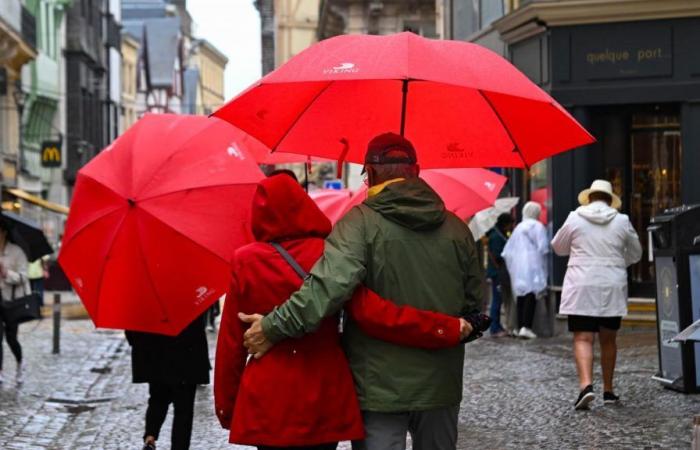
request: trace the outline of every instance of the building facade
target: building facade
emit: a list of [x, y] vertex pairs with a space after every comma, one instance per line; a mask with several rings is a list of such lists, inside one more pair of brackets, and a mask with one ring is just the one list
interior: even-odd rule
[[[642, 261], [630, 270], [630, 296], [654, 297], [654, 266], [649, 260], [646, 228], [651, 218], [669, 207], [700, 202], [700, 126], [700, 60], [697, 49], [700, 39], [700, 3], [692, 0], [630, 0], [615, 2], [596, 0], [558, 1], [524, 1], [517, 5], [502, 4], [500, 17], [491, 17], [483, 28], [473, 18], [480, 13], [471, 0], [442, 2], [443, 11], [453, 7], [453, 15], [445, 14], [442, 23], [449, 36], [478, 42], [500, 52], [572, 113], [598, 139], [595, 144], [558, 155], [517, 176], [515, 193], [526, 199], [538, 197], [548, 209], [547, 222], [552, 230], [559, 229], [570, 211], [577, 206], [576, 194], [597, 178], [610, 179], [623, 201], [622, 211], [629, 215], [642, 241], [645, 251]], [[565, 266], [564, 259], [552, 258], [553, 284], [561, 287]], [[463, 15], [455, 15], [458, 5]]]
[[139, 57], [140, 45], [138, 40], [127, 32], [122, 32], [121, 47], [122, 64], [121, 71], [121, 132], [123, 132], [132, 126], [138, 118], [137, 107], [137, 99], [139, 75]]
[[198, 92], [200, 93], [197, 103], [196, 113], [208, 115], [223, 105], [225, 100], [224, 85], [224, 72], [229, 59], [207, 40], [200, 40], [195, 52], [195, 66], [199, 75], [198, 83], [199, 81]]
[[3, 0], [0, 10], [0, 168], [0, 178], [3, 187], [16, 187], [18, 183], [23, 153], [23, 144], [21, 137], [24, 131], [24, 118], [26, 111], [27, 94], [31, 87], [31, 80], [22, 77], [22, 70], [25, 65], [37, 57], [36, 43], [36, 20], [34, 16], [23, 4], [20, 0]]
[[65, 180], [70, 187], [74, 184], [78, 170], [114, 139], [118, 135], [120, 110], [119, 104], [121, 84], [120, 79], [121, 65], [118, 57], [121, 35], [117, 9], [119, 0], [93, 0], [91, 1], [74, 1], [66, 10], [67, 37], [65, 50], [66, 64], [66, 90], [68, 115], [66, 129], [66, 161]]

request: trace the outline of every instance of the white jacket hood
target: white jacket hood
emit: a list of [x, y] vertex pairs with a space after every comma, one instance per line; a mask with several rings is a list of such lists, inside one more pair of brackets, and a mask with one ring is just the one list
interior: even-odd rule
[[597, 201], [588, 205], [577, 208], [576, 213], [580, 216], [592, 223], [603, 225], [612, 221], [618, 214], [617, 210], [609, 206], [605, 202]]

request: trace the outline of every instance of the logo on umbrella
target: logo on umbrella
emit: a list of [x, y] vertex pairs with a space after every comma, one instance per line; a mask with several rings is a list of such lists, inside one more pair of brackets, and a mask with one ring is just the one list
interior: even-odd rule
[[322, 73], [326, 74], [353, 73], [359, 72], [359, 69], [356, 68], [354, 63], [347, 62], [343, 62], [338, 65], [333, 67], [329, 69], [324, 69]]
[[488, 181], [486, 181], [485, 183], [484, 181], [484, 186], [490, 191], [494, 191], [496, 187], [496, 184], [492, 182]]
[[205, 301], [205, 300], [213, 295], [214, 291], [214, 290], [209, 288], [205, 286], [201, 286], [195, 290], [196, 297], [195, 304], [198, 305]]
[[441, 157], [445, 159], [457, 159], [473, 157], [473, 151], [469, 150], [466, 150], [460, 146], [457, 142], [450, 142], [446, 147], [446, 152], [441, 153]]
[[227, 149], [228, 156], [232, 156], [237, 158], [241, 160], [245, 159], [243, 154], [242, 153], [235, 145], [235, 143], [231, 143]]

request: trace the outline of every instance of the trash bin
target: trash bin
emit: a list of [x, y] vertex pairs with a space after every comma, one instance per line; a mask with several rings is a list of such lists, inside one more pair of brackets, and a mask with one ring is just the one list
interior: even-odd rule
[[686, 393], [700, 392], [700, 369], [700, 349], [700, 344], [692, 342], [681, 343], [670, 341], [674, 336], [700, 318], [700, 204], [669, 209], [652, 219], [648, 228], [650, 249], [649, 256], [655, 262], [656, 288], [657, 334], [659, 357], [659, 373], [653, 378], [666, 387]]

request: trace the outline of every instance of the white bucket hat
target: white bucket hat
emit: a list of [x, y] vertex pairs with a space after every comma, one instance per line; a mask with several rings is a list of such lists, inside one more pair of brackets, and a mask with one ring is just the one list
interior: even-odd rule
[[621, 198], [613, 192], [611, 182], [604, 180], [594, 180], [590, 188], [584, 190], [579, 193], [578, 198], [579, 203], [584, 206], [590, 204], [590, 199], [589, 197], [591, 193], [598, 192], [604, 193], [608, 195], [612, 198], [612, 202], [611, 207], [619, 210], [622, 204]]

